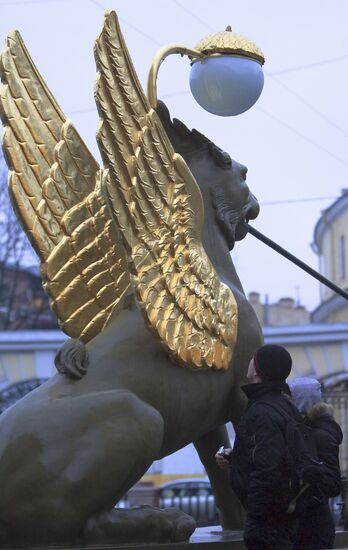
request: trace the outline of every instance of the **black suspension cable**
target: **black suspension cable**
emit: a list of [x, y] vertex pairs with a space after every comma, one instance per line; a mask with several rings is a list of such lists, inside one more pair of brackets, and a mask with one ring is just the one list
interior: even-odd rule
[[325, 277], [292, 254], [248, 224], [249, 223], [245, 223], [249, 233], [255, 237], [292, 262], [315, 278], [319, 281], [344, 298], [348, 301], [348, 292], [339, 287], [331, 281]]

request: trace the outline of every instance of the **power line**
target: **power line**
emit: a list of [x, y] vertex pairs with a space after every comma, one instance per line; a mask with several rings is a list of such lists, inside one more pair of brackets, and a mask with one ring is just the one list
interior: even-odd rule
[[320, 150], [324, 152], [336, 160], [343, 164], [348, 166], [348, 162], [345, 160], [339, 157], [321, 145], [312, 140], [292, 126], [283, 121], [274, 115], [270, 113], [264, 109], [256, 105], [255, 108], [261, 112], [265, 115], [274, 120], [285, 127], [289, 130]]
[[[329, 155], [336, 160], [348, 166], [348, 162], [332, 153], [327, 149], [302, 133], [297, 130], [293, 127], [282, 120], [256, 105], [255, 108], [259, 110], [268, 116], [272, 118], [284, 126], [290, 131], [294, 133], [321, 150]], [[329, 124], [334, 127], [348, 137], [348, 133], [338, 125], [332, 121], [324, 114], [320, 111], [311, 106], [305, 99], [290, 88], [289, 89], [285, 84], [283, 88], [287, 88], [289, 92], [296, 96], [300, 100], [320, 116]], [[179, 91], [177, 92], [169, 93], [162, 96], [163, 99], [189, 94], [189, 91]], [[277, 79], [277, 80], [282, 86], [284, 84]]]
[[[269, 76], [277, 76], [281, 74], [285, 74], [291, 72], [305, 70], [341, 61], [348, 59], [348, 53], [343, 55], [307, 64], [291, 67], [268, 73], [265, 73]], [[199, 17], [193, 12], [189, 10], [184, 6], [177, 0], [171, 0], [178, 6], [201, 24], [213, 32], [216, 32], [216, 29], [212, 28], [208, 23]]]
[[295, 97], [301, 102], [309, 109], [321, 118], [327, 123], [333, 127], [347, 137], [348, 137], [348, 132], [332, 120], [320, 110], [316, 108], [302, 96], [295, 91], [287, 85], [283, 83], [280, 79], [273, 75], [268, 74], [270, 77], [281, 86], [289, 93]]
[[198, 21], [198, 22], [209, 30], [213, 32], [217, 32], [215, 31], [217, 30], [212, 27], [205, 21], [199, 17], [193, 12], [189, 10], [186, 6], [182, 5], [178, 0], [172, 0], [172, 2], [182, 9], [184, 11], [193, 18]]
[[[271, 118], [286, 128], [291, 132], [300, 137], [315, 147], [329, 155], [337, 161], [348, 166], [348, 162], [341, 158], [336, 155], [304, 134], [300, 132], [293, 127], [269, 112], [256, 105], [254, 108], [258, 110], [267, 116]], [[92, 107], [90, 108], [80, 109], [66, 112], [68, 116], [75, 115], [83, 114], [87, 114], [95, 111], [97, 107]], [[164, 99], [168, 97], [172, 97], [178, 95], [184, 95], [190, 92], [183, 91], [171, 94], [167, 94], [161, 97]]]
[[91, 3], [96, 5], [104, 10], [107, 10], [106, 6], [105, 6], [100, 2], [97, 0], [89, 0], [90, 2]]
[[[348, 137], [348, 132], [329, 118], [329, 117], [313, 106], [299, 94], [286, 85], [276, 77], [281, 74], [286, 74], [290, 72], [305, 70], [348, 59], [348, 54], [345, 55], [308, 64], [289, 68], [278, 71], [270, 72], [266, 72], [265, 75], [271, 77], [280, 85], [310, 109], [326, 122], [347, 137]], [[290, 130], [294, 131], [298, 135], [305, 139], [322, 150], [329, 154], [334, 158], [347, 165], [348, 163], [342, 159], [341, 159], [323, 147], [308, 138], [290, 126], [278, 119], [276, 119]], [[189, 14], [200, 23], [207, 27], [212, 28], [207, 23], [185, 7], [177, 0], [172, 0], [172, 2], [179, 6], [183, 10]], [[173, 93], [168, 94], [163, 97], [173, 97], [185, 94], [189, 92], [178, 91]]]
[[[326, 115], [321, 111], [310, 104], [306, 99], [291, 88], [283, 83], [278, 77], [271, 76], [272, 79], [285, 89], [289, 93], [295, 97], [309, 109], [313, 112], [328, 124], [340, 132], [346, 137], [348, 137], [348, 132], [343, 128], [333, 121]], [[169, 93], [162, 96], [163, 99], [169, 98], [176, 97], [189, 94], [188, 90], [180, 91]]]
[[[163, 47], [163, 44], [156, 40], [151, 36], [146, 33], [131, 23], [130, 23], [121, 17], [119, 17], [119, 20], [124, 24], [145, 38], [149, 40], [155, 44], [159, 47]], [[97, 0], [89, 0], [91, 3], [96, 5], [104, 10], [105, 10], [109, 9], [101, 3]]]
[[315, 62], [309, 64], [301, 65], [280, 70], [266, 73], [264, 73], [268, 76], [278, 76], [282, 74], [285, 74], [298, 71], [305, 70], [333, 63], [341, 61], [348, 59], [348, 54], [344, 54], [344, 55], [333, 58], [328, 59]]
[[[325, 197], [313, 197], [298, 199], [287, 199], [274, 201], [270, 201], [259, 203], [263, 206], [268, 206], [284, 204], [299, 203], [331, 200], [335, 200], [339, 197], [335, 196], [329, 196]], [[68, 117], [69, 116], [77, 114], [83, 114], [97, 111], [95, 106], [91, 108], [81, 109], [67, 112]], [[294, 129], [273, 115], [272, 115], [261, 109], [266, 115], [270, 116], [280, 123], [284, 124], [289, 130], [293, 131]], [[317, 147], [318, 145], [302, 134], [301, 134], [296, 131], [296, 133]], [[330, 152], [320, 146], [324, 151], [332, 155]], [[174, 93], [163, 97], [178, 95]], [[342, 159], [334, 157], [342, 162], [344, 162]], [[189, 92], [182, 92], [180, 93], [185, 94]]]
[[181, 96], [185, 95], [189, 95], [191, 92], [188, 90], [182, 90], [180, 91], [167, 93], [161, 96], [162, 99], [165, 99], [173, 97]]
[[[272, 72], [266, 73], [266, 76], [270, 76], [290, 93], [296, 97], [304, 104], [329, 124], [334, 127], [348, 137], [348, 133], [342, 128], [331, 120], [323, 113], [315, 108], [300, 95], [275, 77], [278, 75], [319, 66], [348, 59], [348, 54], [342, 56], [333, 58], [309, 64]], [[318, 148], [336, 160], [348, 166], [348, 163], [324, 147], [309, 138], [294, 128], [290, 125], [259, 107], [256, 107], [267, 116], [275, 120], [300, 137], [309, 143]], [[59, 2], [65, 0], [11, 0], [13, 1], [0, 2], [0, 6], [19, 4], [23, 5], [27, 4]], [[162, 44], [157, 41], [151, 36], [145, 33], [140, 29], [122, 18], [119, 18], [123, 23], [157, 45], [162, 47]], [[175, 4], [201, 24], [213, 30], [207, 23], [185, 7], [177, 0], [171, 0]], [[90, 113], [95, 111], [95, 108], [89, 108], [70, 111], [69, 115], [82, 114]], [[189, 94], [188, 91], [179, 91], [164, 95], [163, 98]], [[108, 9], [104, 4], [97, 0], [89, 0], [92, 4], [96, 5], [104, 10]]]
[[67, 0], [27, 0], [29, 1], [21, 0], [10, 0], [12, 1], [8, 1], [0, 2], [0, 7], [3, 6], [22, 5], [27, 5], [41, 3], [49, 3], [56, 2], [69, 1]]
[[[290, 93], [297, 97], [300, 101], [328, 123], [340, 131], [348, 137], [348, 133], [338, 125], [329, 119], [325, 114], [313, 107], [299, 94], [276, 78], [277, 75], [297, 70], [301, 70], [342, 60], [348, 58], [348, 55], [342, 56], [323, 61], [273, 72], [265, 74], [274, 79]], [[346, 161], [337, 156], [319, 144], [318, 144], [285, 122], [264, 110], [259, 107], [256, 107], [267, 116], [275, 120], [300, 137], [331, 156], [333, 158], [344, 164], [348, 165]], [[212, 29], [205, 21], [199, 18], [192, 12], [185, 7], [177, 0], [171, 0], [178, 6], [201, 24]], [[121, 21], [137, 32], [157, 45], [161, 46], [161, 44], [138, 28], [125, 20], [120, 18]], [[96, 108], [88, 108], [71, 111], [69, 115], [92, 113]], [[189, 94], [188, 91], [179, 91], [164, 95], [163, 98]], [[97, 0], [90, 0], [91, 3], [105, 10], [106, 6]], [[62, 1], [60, 0], [28, 0], [32, 2]], [[28, 3], [21, 0], [17, 0], [17, 3]]]
[[66, 115], [70, 117], [72, 115], [81, 114], [85, 114], [93, 112], [96, 112], [97, 110], [96, 106], [88, 108], [80, 109], [69, 111], [66, 112]]
[[338, 198], [337, 196], [333, 196], [329, 197], [330, 196], [326, 197], [314, 197], [298, 199], [290, 199], [278, 200], [274, 201], [260, 202], [261, 207], [262, 206], [270, 206], [283, 204], [300, 203], [310, 202], [332, 200], [337, 200]]
[[[266, 72], [264, 76], [270, 76], [272, 77], [293, 72], [304, 70], [341, 61], [348, 59], [348, 54], [320, 61], [279, 70], [271, 72]], [[11, 0], [9, 1], [0, 1], [0, 6], [24, 5], [28, 4], [61, 2], [66, 0]], [[177, 0], [171, 0], [175, 4], [205, 27], [214, 32], [216, 29], [213, 28], [206, 22], [184, 6]], [[119, 16], [120, 21], [155, 44], [162, 48], [163, 44], [156, 40], [151, 36], [145, 33], [139, 28], [120, 17]], [[88, 0], [93, 4], [104, 10], [110, 9], [98, 0]]]

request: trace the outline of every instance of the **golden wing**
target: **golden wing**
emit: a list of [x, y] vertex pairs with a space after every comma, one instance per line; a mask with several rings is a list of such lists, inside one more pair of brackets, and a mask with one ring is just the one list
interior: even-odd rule
[[237, 336], [237, 306], [232, 292], [220, 280], [204, 250], [201, 241], [201, 229], [203, 222], [203, 203], [198, 185], [183, 158], [175, 152], [155, 111], [151, 109], [138, 80], [123, 38], [115, 12], [107, 12], [102, 32], [95, 44], [95, 53], [98, 71], [95, 94], [101, 120], [98, 139], [105, 166], [102, 187], [122, 236], [128, 258], [130, 272], [138, 303], [150, 327], [170, 351], [174, 358], [187, 365], [194, 367], [228, 368]]
[[1, 55], [0, 68], [3, 84], [0, 96], [0, 107], [5, 129], [3, 137], [3, 148], [9, 167], [9, 189], [13, 206], [21, 223], [41, 261], [43, 284], [51, 299], [51, 306], [65, 332], [73, 337], [88, 341], [100, 331], [111, 312], [119, 303], [129, 285], [129, 276], [127, 271], [123, 246], [118, 243], [119, 235], [114, 223], [111, 219], [101, 192], [101, 170], [71, 123], [65, 116], [51, 94], [30, 57], [17, 30], [8, 35], [6, 47]]

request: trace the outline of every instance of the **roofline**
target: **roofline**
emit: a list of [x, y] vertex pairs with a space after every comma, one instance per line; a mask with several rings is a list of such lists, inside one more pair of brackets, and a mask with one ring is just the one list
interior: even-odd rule
[[348, 341], [348, 322], [346, 323], [315, 324], [282, 326], [272, 327], [264, 327], [263, 331], [265, 342], [274, 344], [289, 345], [317, 343], [323, 344], [333, 342], [337, 342]]
[[344, 211], [348, 209], [348, 191], [345, 191], [333, 204], [323, 211], [321, 216], [315, 226], [314, 231], [314, 240], [312, 246], [313, 251], [317, 254], [321, 254], [321, 250], [322, 240], [325, 233], [330, 224], [332, 224]]
[[[310, 318], [313, 323], [320, 323], [326, 320], [332, 312], [336, 312], [347, 307], [347, 301], [342, 297], [334, 293], [332, 296], [317, 306], [312, 312]], [[348, 291], [348, 288], [343, 289]]]
[[24, 330], [22, 331], [0, 331], [0, 352], [7, 351], [38, 351], [49, 350], [56, 351], [69, 337], [61, 331], [57, 330]]
[[[293, 345], [307, 343], [324, 343], [348, 341], [348, 323], [318, 323], [302, 325], [294, 325], [268, 326], [263, 328], [263, 334], [266, 343], [270, 343], [286, 345]], [[26, 330], [24, 331], [0, 331], [0, 352], [11, 352], [16, 353], [26, 351], [55, 351], [62, 346], [69, 337], [61, 331], [57, 330]]]

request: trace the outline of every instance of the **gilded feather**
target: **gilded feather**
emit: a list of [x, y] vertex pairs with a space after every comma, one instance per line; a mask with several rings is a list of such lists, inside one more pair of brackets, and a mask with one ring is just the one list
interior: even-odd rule
[[138, 304], [149, 327], [166, 347], [175, 360], [192, 367], [228, 368], [237, 335], [237, 306], [232, 291], [221, 282], [202, 245], [203, 203], [198, 185], [183, 158], [175, 152], [156, 112], [151, 108], [139, 82], [119, 26], [115, 12], [106, 12], [103, 29], [94, 47], [98, 71], [95, 94], [101, 121], [97, 137], [105, 167], [102, 180], [102, 189], [108, 202], [115, 222], [123, 239], [133, 286]]
[[122, 298], [129, 286], [129, 280], [123, 246], [119, 241], [118, 231], [109, 214], [101, 192], [102, 171], [72, 124], [64, 115], [35, 66], [17, 30], [8, 34], [6, 47], [1, 55], [0, 67], [3, 84], [0, 97], [0, 108], [5, 127], [3, 138], [3, 148], [9, 167], [9, 190], [14, 208], [20, 221], [40, 259], [43, 284], [50, 297], [50, 302], [62, 328], [68, 335], [87, 342], [101, 331], [111, 312], [122, 302]]

